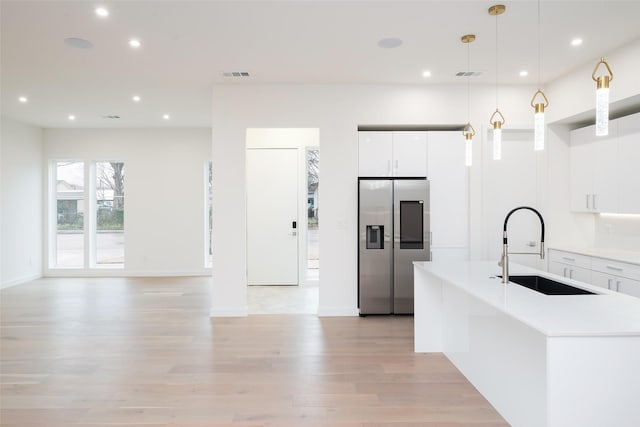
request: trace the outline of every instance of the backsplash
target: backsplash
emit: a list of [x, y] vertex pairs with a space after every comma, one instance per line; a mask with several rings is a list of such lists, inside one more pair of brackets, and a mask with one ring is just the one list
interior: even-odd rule
[[640, 252], [640, 215], [616, 215], [602, 214], [596, 216], [595, 225], [595, 246], [599, 248], [605, 248], [616, 249]]

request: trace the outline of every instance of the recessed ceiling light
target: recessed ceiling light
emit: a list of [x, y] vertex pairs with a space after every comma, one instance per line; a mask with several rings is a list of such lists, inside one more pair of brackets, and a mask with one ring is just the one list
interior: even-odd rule
[[21, 96], [18, 98], [19, 102], [24, 103], [28, 102], [28, 98], [24, 96]]
[[141, 101], [141, 97], [137, 95], [134, 95], [132, 98], [133, 101], [135, 102], [139, 102]]
[[76, 116], [71, 114], [71, 115], [68, 116], [68, 120], [73, 121], [76, 119]]
[[102, 7], [97, 7], [95, 10], [95, 14], [100, 17], [107, 17], [109, 16], [109, 12], [106, 8]]
[[69, 37], [64, 39], [64, 43], [68, 46], [75, 48], [82, 49], [88, 49], [93, 47], [93, 44], [89, 41], [85, 39], [73, 37]]
[[137, 39], [130, 39], [129, 42], [130, 47], [137, 48], [139, 48], [141, 46], [141, 42]]
[[398, 38], [392, 38], [394, 37], [390, 38], [385, 38], [381, 39], [378, 43], [378, 46], [382, 48], [396, 48], [402, 45], [402, 40]]
[[583, 40], [580, 38], [574, 38], [573, 40], [572, 38], [571, 45], [574, 46], [578, 46], [582, 44]]
[[526, 70], [521, 70], [519, 73], [520, 77], [524, 77], [528, 76], [528, 71]]
[[165, 114], [161, 117], [165, 120], [169, 120], [170, 119], [170, 115], [169, 114]]
[[424, 78], [428, 78], [432, 76], [432, 74], [430, 70], [427, 70], [423, 71], [422, 75]]

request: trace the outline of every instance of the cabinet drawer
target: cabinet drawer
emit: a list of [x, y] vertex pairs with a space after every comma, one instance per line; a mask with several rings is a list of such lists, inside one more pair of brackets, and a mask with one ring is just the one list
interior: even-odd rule
[[640, 281], [640, 266], [632, 264], [593, 257], [592, 260], [592, 270], [602, 272], [611, 275], [628, 278], [635, 280]]
[[640, 281], [604, 273], [593, 271], [592, 274], [592, 284], [603, 288], [633, 296], [640, 297]]
[[574, 280], [586, 283], [591, 284], [591, 277], [592, 271], [589, 269], [587, 269], [573, 265], [551, 261], [549, 263], [548, 271], [555, 274]]
[[550, 249], [549, 252], [549, 260], [552, 261], [574, 266], [589, 269], [591, 269], [591, 257], [578, 254]]

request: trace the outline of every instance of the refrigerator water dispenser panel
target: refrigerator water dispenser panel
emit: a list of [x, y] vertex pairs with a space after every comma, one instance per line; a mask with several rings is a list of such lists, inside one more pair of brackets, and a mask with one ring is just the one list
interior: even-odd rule
[[384, 225], [366, 225], [366, 249], [384, 249]]

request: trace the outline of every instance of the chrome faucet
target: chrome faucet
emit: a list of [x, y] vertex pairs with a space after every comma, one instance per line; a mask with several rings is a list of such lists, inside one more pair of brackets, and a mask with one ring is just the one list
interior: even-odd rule
[[520, 206], [510, 211], [505, 217], [503, 229], [503, 248], [501, 260], [498, 265], [502, 267], [502, 283], [509, 283], [509, 268], [508, 266], [509, 262], [508, 258], [509, 252], [508, 253], [507, 225], [509, 218], [514, 212], [522, 209], [531, 210], [537, 215], [540, 220], [541, 226], [540, 251], [539, 253], [532, 252], [516, 253], [512, 252], [512, 254], [524, 254], [539, 255], [541, 259], [544, 259], [544, 242], [545, 228], [544, 221], [540, 213], [536, 209], [526, 206]]

